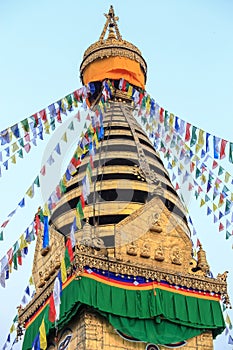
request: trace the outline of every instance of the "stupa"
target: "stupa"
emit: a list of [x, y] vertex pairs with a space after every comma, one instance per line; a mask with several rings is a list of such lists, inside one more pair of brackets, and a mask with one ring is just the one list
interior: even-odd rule
[[[134, 45], [122, 39], [117, 23], [118, 20], [111, 5], [100, 39], [85, 51], [80, 68], [80, 76], [83, 84], [92, 86], [94, 92], [88, 98], [87, 102], [90, 110], [95, 111], [102, 94], [102, 85], [107, 78], [111, 83], [111, 92], [103, 116], [103, 134], [96, 147], [94, 156], [89, 148], [77, 168], [77, 173], [66, 183], [66, 191], [50, 217], [50, 245], [46, 252], [41, 250], [42, 230], [38, 236], [33, 266], [33, 277], [35, 282], [36, 292], [31, 302], [23, 309], [19, 309], [19, 319], [20, 329], [25, 328], [23, 349], [32, 349], [34, 340], [44, 319], [47, 349], [117, 349], [161, 349], [181, 347], [190, 350], [213, 350], [213, 338], [222, 332], [225, 327], [219, 300], [227, 302], [227, 293], [226, 274], [219, 274], [217, 278], [210, 277], [206, 254], [200, 245], [197, 260], [193, 258], [192, 243], [186, 217], [186, 211], [172, 184], [160, 158], [142, 127], [134, 118], [135, 108], [131, 95], [122, 88], [122, 82], [127, 84], [137, 92], [144, 91], [147, 77], [147, 65], [139, 49]], [[49, 321], [50, 301], [54, 288], [54, 282], [59, 270], [65, 249], [65, 245], [76, 211], [76, 206], [83, 192], [83, 179], [88, 165], [91, 160], [93, 167], [90, 175], [91, 179], [83, 214], [81, 226], [75, 232], [76, 244], [73, 249], [74, 259], [67, 272], [68, 278], [61, 288], [59, 318], [54, 322]]]

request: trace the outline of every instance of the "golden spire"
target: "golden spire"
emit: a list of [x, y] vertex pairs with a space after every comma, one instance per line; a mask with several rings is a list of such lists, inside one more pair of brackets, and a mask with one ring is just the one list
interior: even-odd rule
[[[101, 81], [105, 79], [118, 79], [123, 78], [133, 85], [143, 88], [145, 87], [147, 68], [146, 62], [142, 56], [141, 52], [136, 46], [129, 42], [122, 39], [117, 23], [119, 19], [114, 12], [113, 6], [110, 6], [108, 14], [104, 14], [106, 18], [105, 24], [98, 41], [89, 46], [84, 53], [82, 62], [80, 66], [80, 77], [84, 85], [90, 82]], [[100, 63], [104, 61], [103, 65]], [[107, 37], [107, 31], [109, 32]]]
[[[117, 22], [119, 19], [119, 17], [115, 16], [114, 10], [112, 5], [111, 4], [108, 14], [104, 14], [107, 19], [102, 32], [100, 36], [99, 41], [103, 41], [106, 34], [108, 27], [109, 29], [109, 33], [108, 40], [110, 36], [116, 38], [114, 39], [122, 40], [118, 27]], [[115, 29], [115, 34], [114, 31], [114, 27]]]

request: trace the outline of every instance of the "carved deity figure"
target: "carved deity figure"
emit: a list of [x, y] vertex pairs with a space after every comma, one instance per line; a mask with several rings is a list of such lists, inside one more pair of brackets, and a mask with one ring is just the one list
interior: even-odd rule
[[150, 231], [158, 233], [161, 233], [162, 231], [162, 229], [159, 221], [160, 215], [158, 213], [154, 213], [156, 214], [153, 214], [153, 218], [152, 223], [150, 229]]
[[155, 254], [154, 259], [158, 261], [163, 261], [164, 259], [164, 251], [162, 246], [160, 244], [155, 250]]
[[173, 264], [180, 265], [182, 264], [182, 262], [180, 250], [178, 247], [174, 247], [176, 248], [173, 248], [171, 256], [171, 260]]
[[149, 258], [150, 256], [150, 251], [151, 249], [149, 243], [147, 243], [145, 242], [142, 247], [141, 251], [140, 256], [144, 258]]
[[127, 247], [127, 254], [129, 255], [136, 256], [137, 254], [137, 247], [138, 249], [137, 245], [133, 242], [131, 242]]

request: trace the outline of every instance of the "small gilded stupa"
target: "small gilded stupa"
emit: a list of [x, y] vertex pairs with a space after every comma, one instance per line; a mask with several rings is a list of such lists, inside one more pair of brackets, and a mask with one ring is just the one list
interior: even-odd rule
[[[87, 104], [94, 113], [103, 93], [103, 84], [107, 79], [111, 84], [111, 92], [102, 116], [102, 135], [94, 152], [89, 148], [77, 167], [77, 171], [66, 185], [66, 190], [50, 218], [50, 245], [47, 251], [41, 251], [42, 231], [38, 234], [33, 266], [33, 273], [36, 289], [35, 298], [23, 309], [19, 309], [19, 323], [25, 330], [23, 349], [31, 349], [43, 319], [45, 324], [47, 349], [77, 349], [82, 350], [119, 349], [161, 349], [181, 347], [190, 350], [213, 350], [213, 338], [222, 332], [225, 327], [219, 300], [228, 302], [225, 274], [211, 279], [205, 252], [200, 245], [197, 261], [193, 258], [192, 243], [186, 217], [186, 211], [173, 186], [160, 158], [140, 124], [134, 119], [135, 108], [132, 96], [122, 85], [126, 84], [139, 94], [145, 90], [147, 65], [139, 49], [134, 45], [122, 39], [112, 5], [106, 17], [106, 23], [98, 41], [93, 44], [85, 51], [80, 68], [81, 83], [92, 87], [93, 93], [88, 96]], [[85, 203], [81, 224], [75, 231], [76, 244], [73, 248], [74, 259], [67, 271], [68, 278], [61, 288], [59, 307], [59, 316], [54, 323], [49, 319], [51, 295], [54, 291], [54, 282], [59, 270], [72, 223], [77, 209], [77, 205], [84, 193], [84, 177], [91, 162], [92, 166], [88, 174], [90, 187], [85, 189]]]

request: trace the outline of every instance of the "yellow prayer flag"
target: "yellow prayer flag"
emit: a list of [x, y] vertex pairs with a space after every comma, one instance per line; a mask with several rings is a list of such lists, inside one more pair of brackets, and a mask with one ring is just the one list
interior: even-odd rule
[[19, 148], [19, 147], [15, 141], [12, 145], [12, 151], [13, 153], [17, 151]]
[[204, 174], [202, 174], [201, 179], [203, 183], [206, 183], [206, 178]]
[[45, 132], [46, 134], [50, 134], [50, 125], [48, 121], [47, 120], [44, 124]]
[[198, 144], [200, 147], [201, 149], [203, 147], [204, 143], [204, 130], [200, 129], [199, 132], [198, 140]]
[[46, 330], [45, 326], [44, 317], [43, 319], [39, 329], [40, 339], [40, 348], [44, 350], [46, 350], [47, 349], [47, 345]]
[[16, 329], [14, 323], [13, 323], [10, 329], [10, 333], [13, 333]]
[[31, 187], [27, 190], [26, 194], [31, 198], [33, 198], [34, 194], [34, 185], [30, 186]]
[[65, 132], [62, 137], [62, 140], [67, 143], [67, 136], [66, 132]]
[[227, 323], [229, 324], [227, 325], [231, 325], [231, 321], [229, 315], [227, 314], [225, 321]]
[[73, 104], [76, 109], [78, 107], [78, 103], [76, 99], [74, 99]]
[[226, 172], [225, 175], [225, 182], [228, 182], [230, 177], [230, 173], [228, 172]]
[[14, 164], [16, 164], [16, 156], [14, 153], [11, 157], [11, 162]]
[[214, 202], [213, 204], [213, 211], [215, 212], [217, 210], [217, 206]]
[[78, 157], [82, 156], [83, 152], [83, 149], [79, 146], [78, 145], [77, 152]]
[[66, 113], [66, 101], [64, 97], [61, 101], [61, 107], [64, 113], [65, 111]]
[[174, 121], [174, 114], [170, 113], [169, 124], [170, 129], [174, 128], [173, 127]]
[[195, 152], [198, 153], [201, 148], [201, 146], [197, 143], [195, 148]]
[[146, 111], [149, 112], [150, 111], [151, 103], [150, 98], [151, 97], [147, 96], [146, 105]]
[[32, 275], [29, 280], [29, 284], [31, 285], [35, 285], [34, 284]]
[[205, 203], [204, 199], [201, 199], [200, 206], [201, 208]]
[[81, 229], [82, 227], [80, 217], [77, 211], [76, 213], [76, 225], [78, 229]]
[[23, 248], [27, 247], [28, 244], [27, 243], [25, 239], [24, 234], [21, 235], [19, 241], [20, 239], [20, 250], [25, 249]]
[[93, 136], [92, 140], [95, 141], [96, 149], [100, 148], [99, 147], [99, 144], [96, 132]]
[[67, 279], [67, 274], [66, 269], [65, 260], [64, 257], [61, 261], [61, 275], [62, 283], [64, 283]]
[[130, 84], [128, 89], [127, 96], [130, 97], [131, 97], [133, 93], [133, 88]]
[[48, 207], [48, 203], [46, 203], [44, 204], [43, 215], [45, 216], [49, 216], [50, 215], [50, 211]]

